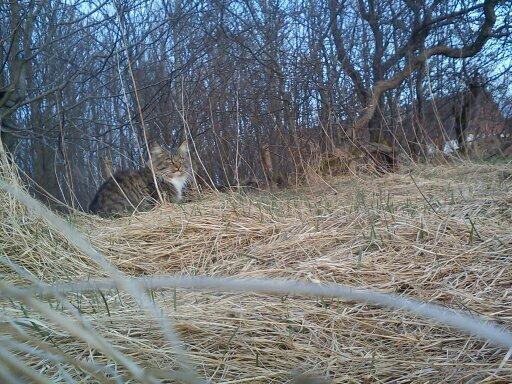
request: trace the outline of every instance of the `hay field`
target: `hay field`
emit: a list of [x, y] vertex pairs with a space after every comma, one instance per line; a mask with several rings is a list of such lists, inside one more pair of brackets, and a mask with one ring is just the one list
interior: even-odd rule
[[[366, 175], [339, 177], [292, 190], [238, 194], [209, 194], [192, 203], [161, 206], [153, 211], [111, 221], [76, 213], [65, 219], [88, 237], [94, 246], [123, 272], [133, 276], [170, 274], [202, 276], [282, 278], [321, 283], [336, 283], [394, 293], [464, 311], [512, 330], [512, 181], [507, 178], [510, 165], [460, 164], [415, 167], [410, 175], [406, 170], [380, 177]], [[408, 313], [339, 299], [182, 289], [148, 290], [149, 297], [170, 317], [199, 379], [215, 383], [290, 383], [294, 372], [303, 371], [332, 383], [505, 383], [512, 382], [511, 352], [470, 335]], [[165, 338], [156, 321], [142, 311], [138, 303], [122, 290], [67, 294], [65, 298], [47, 298], [14, 288], [32, 284], [83, 281], [107, 275], [89, 258], [5, 192], [0, 192], [1, 309], [0, 314], [0, 382], [113, 382], [178, 382], [176, 351]]]

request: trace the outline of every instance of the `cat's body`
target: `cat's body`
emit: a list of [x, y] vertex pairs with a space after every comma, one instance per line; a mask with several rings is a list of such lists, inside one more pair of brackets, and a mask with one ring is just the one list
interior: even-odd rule
[[189, 157], [187, 145], [185, 141], [175, 153], [171, 153], [158, 146], [151, 149], [152, 170], [150, 164], [138, 170], [120, 171], [115, 173], [101, 185], [89, 206], [89, 212], [103, 216], [109, 216], [136, 211], [145, 211], [151, 209], [159, 199], [158, 193], [155, 184], [155, 178], [161, 195], [165, 199], [174, 202], [178, 202], [182, 200], [183, 191], [192, 176], [192, 168]]

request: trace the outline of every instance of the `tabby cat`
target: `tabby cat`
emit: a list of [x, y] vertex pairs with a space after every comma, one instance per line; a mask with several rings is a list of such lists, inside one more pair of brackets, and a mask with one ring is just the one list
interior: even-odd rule
[[157, 145], [153, 146], [150, 151], [154, 175], [149, 164], [138, 170], [120, 171], [115, 173], [101, 185], [89, 206], [89, 212], [103, 216], [109, 216], [121, 214], [125, 212], [144, 211], [151, 209], [159, 199], [154, 177], [157, 181], [158, 188], [163, 197], [177, 203], [182, 200], [183, 191], [192, 176], [192, 166], [189, 155], [187, 142], [185, 140], [175, 152], [170, 152]]

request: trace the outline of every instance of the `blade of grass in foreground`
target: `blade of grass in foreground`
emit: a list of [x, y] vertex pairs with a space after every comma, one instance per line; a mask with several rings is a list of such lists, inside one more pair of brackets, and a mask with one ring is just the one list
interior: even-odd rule
[[[311, 296], [316, 297], [334, 297], [372, 304], [400, 310], [405, 310], [414, 314], [431, 319], [466, 332], [499, 346], [512, 348], [512, 333], [502, 328], [461, 312], [433, 304], [423, 302], [388, 293], [383, 293], [365, 289], [358, 289], [348, 286], [336, 284], [320, 284], [278, 279], [240, 279], [204, 276], [156, 276], [150, 277], [130, 278], [147, 289], [155, 290], [172, 288], [209, 289], [236, 292], [262, 293]], [[51, 296], [57, 293], [85, 292], [90, 291], [113, 289], [118, 287], [115, 281], [110, 279], [98, 279], [75, 283], [52, 285], [41, 291], [36, 289], [37, 293]]]
[[145, 311], [157, 321], [166, 339], [175, 350], [177, 360], [184, 374], [187, 378], [186, 382], [193, 383], [204, 383], [194, 372], [192, 367], [186, 354], [179, 336], [171, 322], [171, 318], [152, 301], [137, 282], [131, 281], [102, 255], [98, 252], [82, 234], [76, 230], [67, 222], [52, 212], [44, 205], [20, 189], [0, 179], [0, 188], [10, 194], [40, 217], [47, 221], [52, 228], [58, 232], [72, 244], [87, 255], [107, 272], [111, 275], [118, 285], [132, 295]]

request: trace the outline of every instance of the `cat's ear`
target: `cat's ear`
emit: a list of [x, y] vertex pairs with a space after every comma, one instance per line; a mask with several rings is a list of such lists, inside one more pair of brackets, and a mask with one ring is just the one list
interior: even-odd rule
[[164, 149], [157, 143], [155, 144], [153, 144], [150, 148], [150, 153], [152, 157], [155, 156], [159, 156], [163, 154], [164, 153]]
[[185, 139], [181, 144], [178, 149], [178, 153], [183, 156], [187, 155], [189, 151], [188, 143]]

